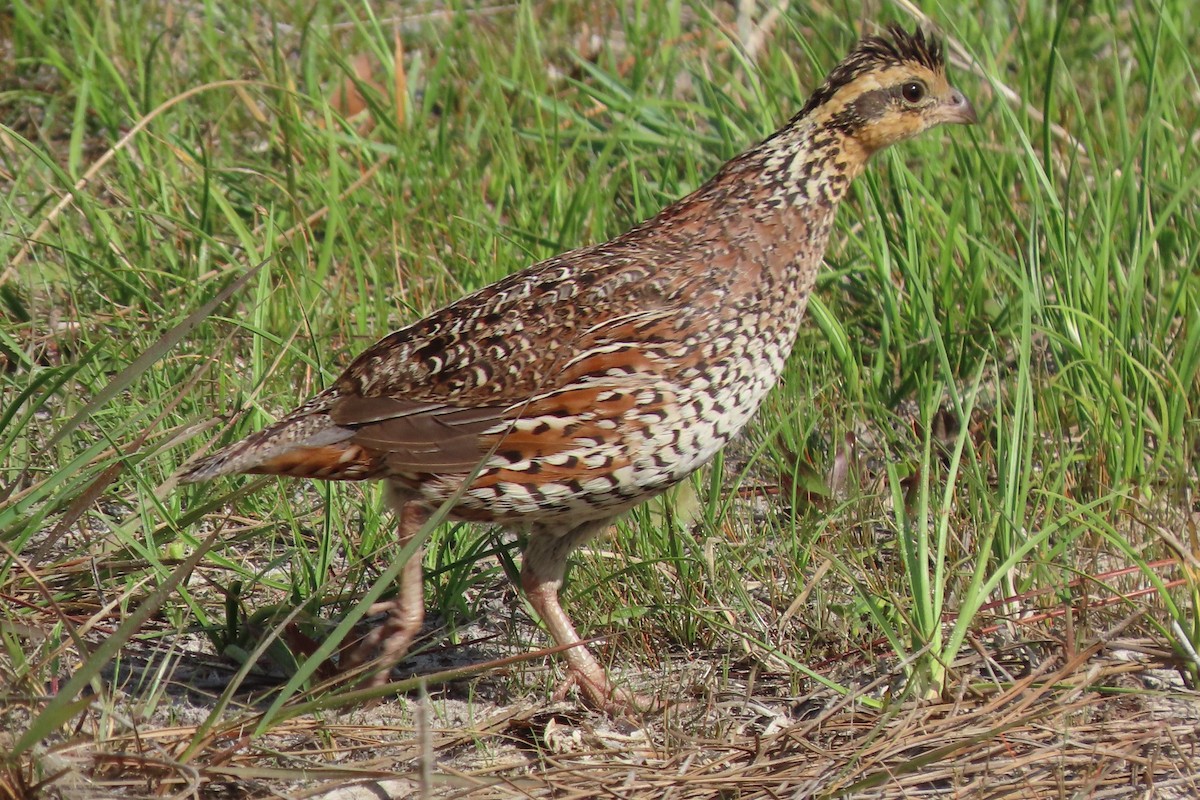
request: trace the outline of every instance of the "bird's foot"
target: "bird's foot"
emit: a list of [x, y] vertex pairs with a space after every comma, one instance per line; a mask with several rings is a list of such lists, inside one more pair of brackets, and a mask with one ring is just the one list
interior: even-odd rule
[[601, 669], [593, 673], [571, 667], [567, 677], [554, 691], [552, 699], [557, 702], [565, 699], [572, 689], [576, 689], [581, 693], [584, 703], [592, 709], [615, 716], [634, 717], [658, 712], [664, 709], [666, 705], [660, 698], [633, 692], [625, 689], [614, 687]]

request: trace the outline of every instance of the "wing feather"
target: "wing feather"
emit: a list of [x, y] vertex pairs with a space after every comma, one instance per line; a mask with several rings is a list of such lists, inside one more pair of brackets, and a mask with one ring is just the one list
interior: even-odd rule
[[480, 437], [503, 420], [506, 409], [502, 407], [460, 408], [438, 403], [413, 401], [390, 397], [364, 397], [352, 395], [339, 398], [330, 410], [330, 416], [336, 424], [352, 431], [351, 442], [380, 454], [391, 469], [399, 471], [446, 472], [467, 472], [473, 469], [487, 453]]

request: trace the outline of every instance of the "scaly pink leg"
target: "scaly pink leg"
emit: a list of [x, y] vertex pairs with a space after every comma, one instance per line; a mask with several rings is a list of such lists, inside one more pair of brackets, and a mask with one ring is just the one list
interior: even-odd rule
[[556, 644], [570, 647], [562, 652], [570, 673], [569, 681], [573, 681], [583, 693], [585, 702], [593, 708], [611, 713], [625, 713], [629, 711], [646, 711], [661, 706], [656, 699], [644, 697], [613, 687], [604, 669], [582, 642], [570, 619], [560, 605], [558, 595], [565, 571], [566, 558], [572, 551], [610, 524], [610, 519], [583, 524], [565, 532], [546, 526], [534, 526], [524, 550], [521, 574], [522, 587], [532, 606], [549, 630]]
[[[341, 672], [348, 672], [366, 664], [374, 659], [373, 672], [364, 686], [379, 686], [389, 682], [391, 669], [402, 659], [421, 628], [424, 617], [422, 550], [417, 549], [402, 569], [399, 579], [399, 590], [395, 598], [377, 603], [369, 609], [369, 614], [388, 613], [386, 619], [343, 653], [339, 665]], [[407, 496], [394, 491], [388, 494], [399, 518], [398, 535], [400, 546], [406, 545], [428, 520], [430, 511], [414, 502], [406, 502]]]

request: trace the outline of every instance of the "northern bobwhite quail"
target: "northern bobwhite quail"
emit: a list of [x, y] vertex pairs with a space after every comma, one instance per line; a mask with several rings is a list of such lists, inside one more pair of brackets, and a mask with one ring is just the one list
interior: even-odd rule
[[[940, 41], [893, 26], [883, 35], [867, 36], [837, 65], [796, 116], [770, 137], [730, 161], [698, 190], [611, 241], [572, 250], [511, 275], [387, 336], [358, 357], [332, 386], [269, 427], [187, 467], [181, 478], [189, 483], [234, 473], [272, 474], [329, 480], [385, 479], [404, 543], [450, 498], [452, 518], [511, 526], [527, 531], [521, 571], [522, 588], [566, 657], [571, 676], [589, 703], [602, 709], [629, 706], [636, 698], [613, 687], [557, 600], [567, 556], [630, 508], [664, 491], [703, 465], [747, 423], [777, 379], [792, 347], [840, 201], [873, 152], [942, 123], [975, 123], [970, 102], [947, 81]], [[372, 684], [384, 683], [420, 628], [424, 615], [420, 553], [403, 569], [398, 595], [372, 610], [389, 616], [342, 657], [342, 667], [359, 667], [379, 653]]]

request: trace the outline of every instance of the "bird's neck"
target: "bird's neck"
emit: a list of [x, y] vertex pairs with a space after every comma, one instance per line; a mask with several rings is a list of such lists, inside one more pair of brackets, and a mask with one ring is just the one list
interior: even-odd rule
[[[621, 237], [627, 243], [655, 242], [653, 246], [668, 254], [688, 250], [705, 254], [702, 271], [695, 268], [699, 262], [683, 258], [663, 268], [678, 275], [681, 296], [701, 296], [708, 292], [730, 307], [755, 307], [780, 291], [795, 302], [784, 300], [783, 329], [795, 331], [822, 260], [837, 209], [855, 177], [863, 171], [870, 153], [848, 133], [820, 124], [802, 114], [767, 139], [727, 163], [704, 185]], [[736, 269], [721, 270], [714, 266], [723, 262], [736, 264]]]
[[766, 140], [731, 160], [705, 184], [639, 227], [678, 235], [686, 230], [702, 238], [732, 226], [783, 225], [805, 238], [811, 238], [812, 226], [832, 217], [852, 182], [863, 170], [870, 153], [853, 137], [830, 126], [816, 124], [810, 118], [798, 116]]
[[826, 210], [832, 212], [844, 198], [852, 182], [864, 169], [870, 153], [857, 139], [834, 127], [818, 124], [809, 118], [799, 117], [730, 163], [715, 178], [722, 178], [728, 170], [733, 181], [757, 172], [761, 177], [757, 181], [759, 188], [746, 198], [752, 206], [813, 214]]
[[[646, 224], [660, 235], [667, 231], [672, 246], [686, 245], [712, 254], [713, 261], [734, 260], [738, 267], [715, 279], [712, 269], [697, 273], [730, 306], [752, 308], [769, 302], [777, 305], [780, 318], [774, 331], [790, 345], [823, 259], [837, 209], [855, 177], [862, 173], [870, 154], [852, 136], [799, 115], [774, 135], [727, 163], [709, 182]], [[707, 289], [697, 284], [690, 293], [699, 295]]]

